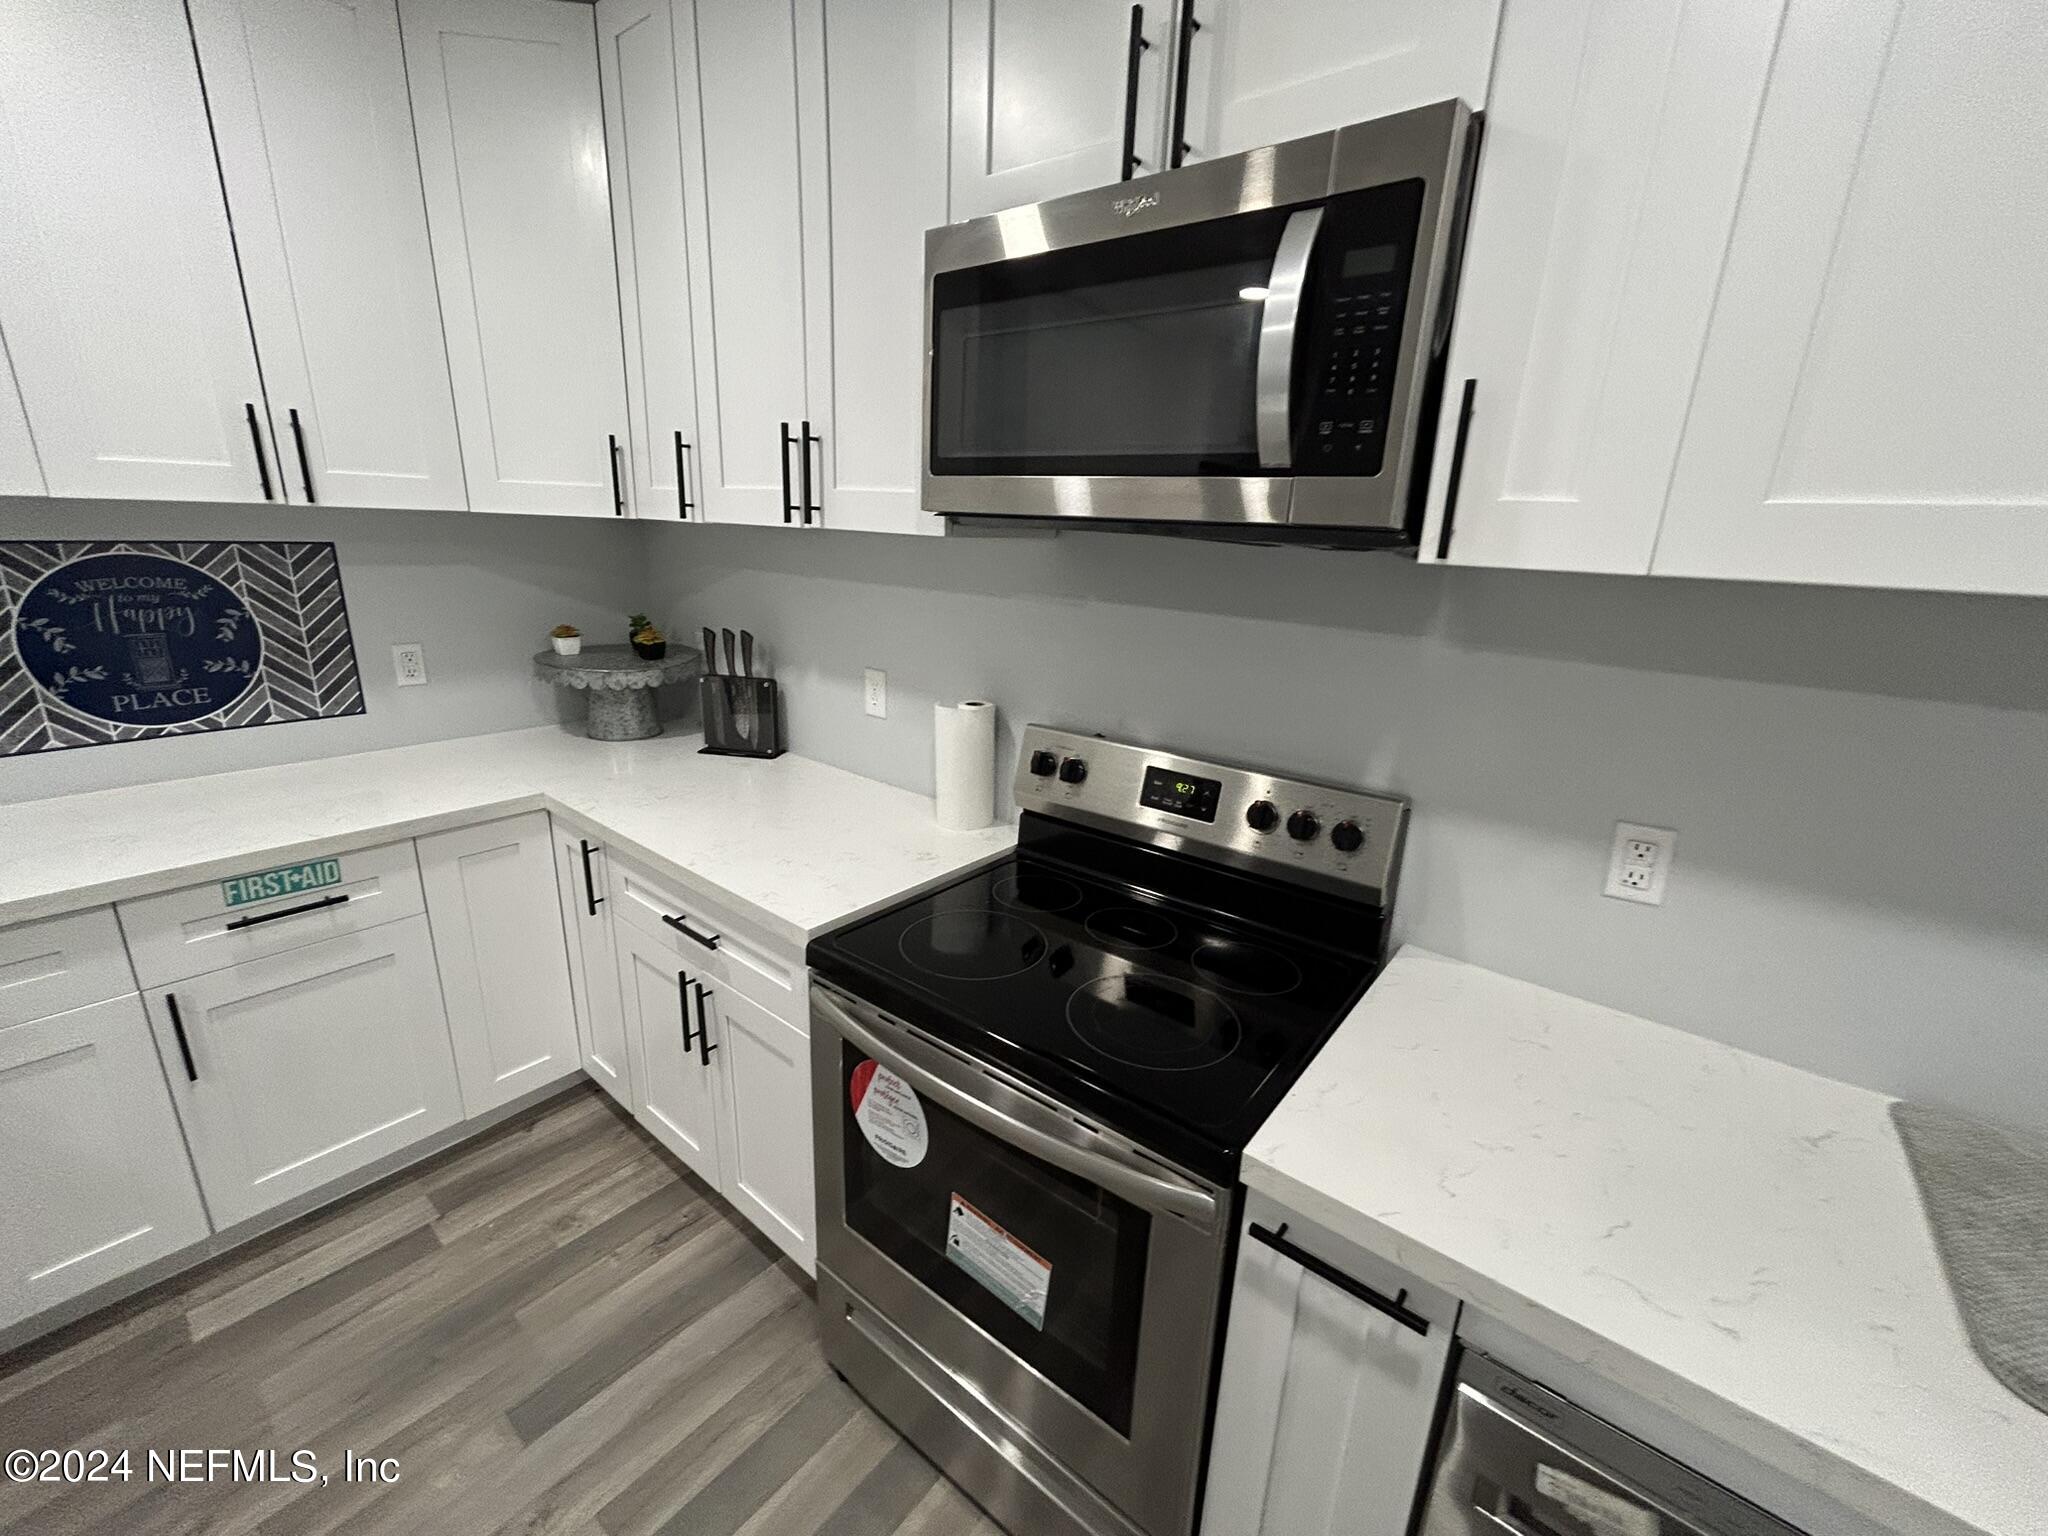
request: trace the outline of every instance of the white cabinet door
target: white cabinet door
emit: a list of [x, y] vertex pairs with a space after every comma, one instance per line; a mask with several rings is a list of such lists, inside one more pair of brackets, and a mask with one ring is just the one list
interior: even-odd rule
[[441, 985], [466, 1113], [472, 1118], [576, 1072], [581, 1064], [556, 880], [552, 835], [546, 814], [538, 811], [419, 838], [416, 843]]
[[51, 494], [247, 502], [277, 495], [273, 467], [260, 453], [256, 432], [263, 399], [189, 31], [182, 6], [118, 0], [19, 0], [6, 8], [0, 70], [0, 323]]
[[41, 495], [47, 490], [19, 392], [6, 351], [4, 335], [0, 335], [0, 494]]
[[669, 0], [598, 0], [596, 18], [611, 188], [611, 210], [619, 281], [632, 445], [631, 478], [633, 504], [639, 517], [697, 520], [703, 512], [694, 460], [699, 448], [690, 282], [691, 234], [686, 216], [672, 8]]
[[0, 1265], [0, 1326], [11, 1324], [203, 1239], [210, 1231], [143, 1010], [133, 994], [0, 1031]]
[[800, 434], [806, 411], [803, 240], [793, 0], [675, 0], [677, 59], [690, 224], [705, 236], [691, 247], [692, 303], [697, 319], [697, 396], [703, 440], [702, 501], [710, 521], [767, 524], [793, 523], [804, 446], [783, 436]]
[[[1444, 1387], [1458, 1308], [1453, 1299], [1408, 1277], [1381, 1259], [1293, 1220], [1256, 1195], [1249, 1198], [1226, 1334], [1201, 1536], [1407, 1536], [1420, 1492], [1435, 1414]], [[1419, 1332], [1362, 1299], [1362, 1293], [1401, 1300], [1427, 1331]]]
[[249, 305], [270, 398], [273, 439], [281, 448], [286, 499], [337, 505], [445, 509], [466, 505], [459, 441], [424, 206], [395, 0], [192, 0], [191, 11]]
[[401, 0], [404, 45], [471, 507], [475, 510], [610, 516], [621, 510], [628, 439], [618, 301], [592, 9], [555, 0]]
[[[1467, 564], [1644, 573], [1676, 454], [1783, 0], [1518, 0], [1506, 8], [1488, 109], [1421, 554]], [[1447, 552], [1442, 532], [1447, 489], [1468, 384], [1472, 407]]]
[[627, 923], [614, 923], [613, 934], [618, 956], [620, 991], [633, 1052], [633, 1078], [639, 1094], [639, 1123], [705, 1182], [716, 1189], [721, 1179], [719, 1148], [719, 1069], [715, 1059], [695, 1046], [698, 1010], [690, 967], [670, 943]]
[[624, 1107], [637, 1114], [639, 1106], [634, 1090], [607, 893], [607, 857], [605, 849], [565, 827], [554, 827], [554, 849], [560, 911], [567, 940], [571, 991], [576, 1013], [581, 1057], [585, 1070]]
[[188, 979], [147, 994], [150, 1020], [212, 1217], [222, 1229], [347, 1174], [461, 1121], [462, 1107], [426, 917], [417, 915]]
[[[951, 0], [952, 217], [961, 220], [1112, 183], [1122, 177], [1126, 124], [1131, 121], [1139, 175], [1163, 169], [1173, 0], [1148, 0], [1140, 9], [1140, 32], [1148, 45], [1132, 60], [1133, 7], [1125, 0]], [[1135, 70], [1135, 104], [1126, 100]]]
[[924, 232], [948, 220], [947, 26], [945, 10], [930, 0], [799, 0], [799, 87], [803, 141], [803, 252], [809, 324], [807, 397], [815, 435], [816, 521], [827, 529], [943, 534], [943, 518], [921, 510]]
[[[1175, 48], [1187, 43], [1187, 90], [1180, 152], [1184, 163], [1241, 152], [1456, 97], [1477, 109], [1485, 104], [1501, 0], [1176, 0]], [[1179, 22], [1190, 9], [1197, 28], [1184, 32]]]
[[725, 1078], [728, 1118], [722, 1137], [723, 1193], [809, 1273], [815, 1270], [816, 1198], [812, 1156], [809, 1043], [806, 1033], [727, 986], [710, 998], [710, 1041]]
[[2041, 262], [2047, 246], [2048, 8], [1966, 0], [1791, 0], [1778, 48], [1653, 569], [1662, 574], [2048, 594], [2048, 291]]

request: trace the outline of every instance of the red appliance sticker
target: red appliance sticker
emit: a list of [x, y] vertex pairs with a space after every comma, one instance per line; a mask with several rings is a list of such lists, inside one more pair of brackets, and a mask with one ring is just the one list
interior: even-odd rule
[[928, 1126], [923, 1106], [911, 1085], [896, 1073], [871, 1060], [864, 1060], [854, 1068], [849, 1086], [849, 1098], [854, 1118], [870, 1146], [886, 1161], [897, 1167], [912, 1168], [923, 1162], [928, 1146]]

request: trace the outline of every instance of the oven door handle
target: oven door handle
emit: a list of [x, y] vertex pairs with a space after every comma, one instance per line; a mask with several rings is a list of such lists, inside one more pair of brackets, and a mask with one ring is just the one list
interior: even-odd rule
[[1134, 1168], [1096, 1152], [1062, 1141], [982, 1101], [906, 1058], [859, 1021], [821, 987], [812, 986], [813, 1005], [824, 1011], [842, 1037], [961, 1119], [1012, 1146], [1147, 1209], [1186, 1218], [1200, 1225], [1213, 1227], [1217, 1213], [1216, 1198], [1205, 1192]]
[[1324, 211], [1321, 206], [1299, 209], [1290, 215], [1278, 243], [1263, 303], [1255, 366], [1257, 446], [1261, 468], [1282, 469], [1291, 467], [1291, 390], [1304, 291]]

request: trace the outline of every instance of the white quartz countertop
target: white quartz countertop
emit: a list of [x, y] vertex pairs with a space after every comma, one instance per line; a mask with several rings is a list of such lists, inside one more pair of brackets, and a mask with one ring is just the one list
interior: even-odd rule
[[1460, 1297], [1491, 1317], [1873, 1523], [1903, 1536], [2039, 1536], [2048, 1531], [2048, 1420], [1992, 1377], [1967, 1342], [1884, 1097], [1411, 947], [1395, 958], [1247, 1149], [1244, 1182]]
[[0, 806], [0, 926], [263, 867], [541, 808], [682, 887], [725, 904], [793, 943], [1000, 855], [1014, 844], [1014, 824], [956, 833], [936, 826], [929, 798], [791, 754], [772, 760], [700, 755], [695, 734], [607, 744], [547, 727]]

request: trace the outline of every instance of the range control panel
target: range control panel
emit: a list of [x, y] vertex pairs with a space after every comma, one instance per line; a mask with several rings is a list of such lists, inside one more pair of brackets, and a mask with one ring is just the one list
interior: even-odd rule
[[1231, 864], [1257, 868], [1386, 904], [1391, 901], [1408, 811], [1407, 802], [1394, 797], [1301, 781], [1039, 724], [1025, 727], [1014, 789], [1019, 807], [1178, 847]]

